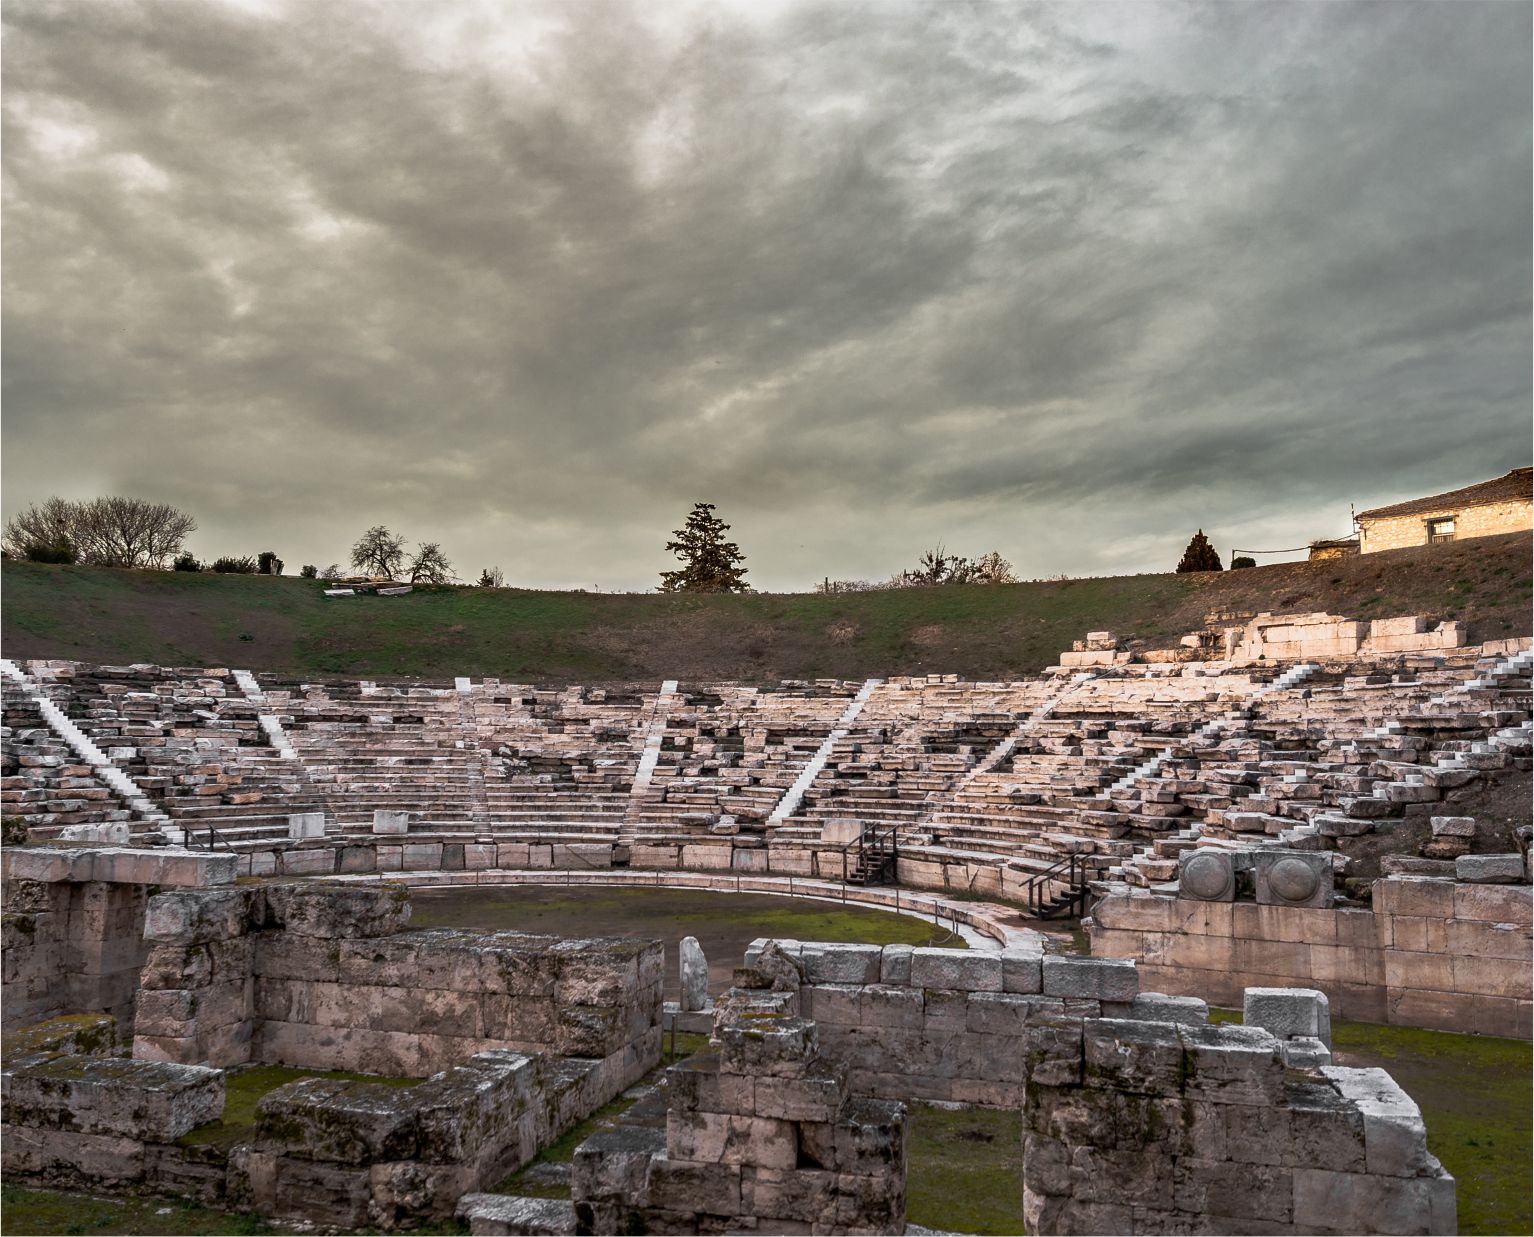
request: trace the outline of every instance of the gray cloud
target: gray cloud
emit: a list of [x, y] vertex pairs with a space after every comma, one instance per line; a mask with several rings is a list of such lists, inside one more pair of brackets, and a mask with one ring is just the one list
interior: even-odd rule
[[1525, 5], [784, 3], [779, 5], [220, 2], [95, 5], [16, 0], [5, 7], [5, 513], [47, 495], [125, 492], [177, 502], [198, 516], [200, 554], [277, 549], [290, 564], [339, 560], [358, 531], [378, 521], [445, 546], [465, 576], [498, 562], [514, 583], [647, 588], [668, 564], [660, 546], [695, 498], [717, 502], [762, 588], [806, 588], [823, 575], [884, 577], [938, 539], [970, 553], [998, 547], [1028, 575], [1168, 569], [1197, 524], [1223, 545], [1287, 545], [1346, 532], [1348, 510], [1493, 476], [1529, 459], [1530, 15]]

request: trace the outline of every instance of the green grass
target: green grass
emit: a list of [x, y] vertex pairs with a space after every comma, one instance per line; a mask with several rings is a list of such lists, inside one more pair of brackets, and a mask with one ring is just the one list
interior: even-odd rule
[[232, 666], [307, 676], [425, 677], [439, 680], [466, 673], [522, 682], [774, 681], [786, 677], [863, 677], [942, 672], [988, 679], [1026, 673], [1052, 663], [1089, 629], [1110, 629], [1164, 648], [1213, 613], [1328, 609], [1341, 614], [1423, 612], [1435, 619], [1466, 619], [1478, 639], [1529, 631], [1528, 534], [1514, 535], [1316, 564], [1292, 563], [1225, 573], [1148, 575], [832, 595], [766, 594], [709, 596], [543, 592], [513, 589], [423, 588], [405, 597], [326, 599], [320, 582], [294, 578], [126, 571], [5, 561], [0, 635], [11, 658], [55, 657], [107, 663]]
[[393, 1087], [409, 1087], [417, 1085], [421, 1079], [377, 1076], [337, 1071], [315, 1071], [276, 1066], [254, 1066], [230, 1070], [226, 1076], [225, 1105], [222, 1116], [189, 1132], [179, 1140], [182, 1145], [229, 1148], [248, 1140], [254, 1131], [258, 1102], [271, 1091], [285, 1084], [307, 1078], [321, 1078], [368, 1082]]
[[[1384, 1068], [1419, 1105], [1427, 1131], [1429, 1149], [1457, 1181], [1458, 1227], [1461, 1234], [1510, 1234], [1534, 1232], [1534, 1209], [1530, 1193], [1530, 1165], [1534, 1160], [1534, 1047], [1529, 1042], [1410, 1028], [1338, 1021], [1333, 1023], [1333, 1049], [1337, 1065]], [[1210, 1009], [1210, 1022], [1242, 1022], [1240, 1011]]]
[[130, 1196], [104, 1197], [7, 1185], [0, 1192], [0, 1234], [33, 1237], [49, 1235], [159, 1235], [165, 1237], [197, 1235], [245, 1235], [295, 1232], [292, 1228], [248, 1214], [227, 1212], [155, 1198]]
[[920, 1103], [909, 1104], [907, 1204], [907, 1222], [942, 1231], [982, 1234], [1013, 1234], [1023, 1232], [1022, 1118], [1019, 1112], [989, 1109], [950, 1110]]

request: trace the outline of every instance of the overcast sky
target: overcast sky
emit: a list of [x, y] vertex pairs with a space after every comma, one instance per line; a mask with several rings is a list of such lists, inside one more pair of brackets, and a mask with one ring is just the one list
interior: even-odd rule
[[442, 544], [463, 577], [498, 563], [510, 584], [647, 589], [672, 562], [661, 547], [695, 499], [716, 502], [761, 589], [806, 590], [823, 577], [885, 578], [937, 541], [970, 556], [998, 548], [1025, 577], [1171, 570], [1196, 526], [1220, 547], [1277, 548], [1349, 533], [1349, 503], [1360, 509], [1487, 479], [1530, 461], [1530, 7], [1523, 3], [785, 3], [178, 0], [167, 3], [7, 0], [4, 9], [4, 514], [49, 495], [128, 494], [176, 503], [195, 515], [200, 557], [275, 549], [289, 568], [338, 561], [369, 524]]

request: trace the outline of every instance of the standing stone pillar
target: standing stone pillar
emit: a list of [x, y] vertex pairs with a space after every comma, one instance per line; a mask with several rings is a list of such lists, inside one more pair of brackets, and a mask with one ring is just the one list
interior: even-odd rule
[[708, 1006], [708, 968], [706, 958], [697, 939], [691, 936], [682, 938], [679, 949], [680, 977], [680, 1007], [683, 1012], [701, 1011]]

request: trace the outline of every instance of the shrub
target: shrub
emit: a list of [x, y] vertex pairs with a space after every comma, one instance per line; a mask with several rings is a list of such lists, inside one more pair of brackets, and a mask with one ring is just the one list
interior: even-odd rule
[[275, 553], [270, 551], [264, 551], [259, 553], [257, 561], [257, 569], [259, 574], [277, 576], [282, 574], [284, 565], [283, 561], [277, 557]]
[[1223, 566], [1218, 554], [1200, 528], [1190, 541], [1175, 571], [1180, 574], [1198, 572], [1223, 571]]
[[73, 545], [67, 541], [49, 544], [34, 542], [25, 546], [25, 557], [27, 561], [56, 564], [72, 564], [78, 561], [78, 555]]
[[498, 588], [504, 586], [504, 576], [499, 566], [483, 569], [478, 582], [479, 587], [491, 587]]
[[173, 570], [177, 572], [200, 572], [204, 569], [202, 565], [191, 553], [187, 552], [177, 557], [173, 564]]
[[117, 496], [107, 496], [84, 502], [53, 497], [22, 512], [5, 526], [4, 543], [13, 555], [24, 557], [30, 544], [54, 547], [66, 544], [74, 548], [80, 562], [94, 566], [163, 569], [197, 525], [191, 517], [167, 504]]
[[1232, 570], [1248, 568], [1252, 568], [1257, 565], [1254, 558], [1247, 556], [1237, 556], [1232, 558], [1230, 566]]
[[256, 561], [250, 557], [221, 556], [211, 564], [211, 571], [223, 574], [255, 574], [257, 570]]
[[310, 564], [302, 565], [300, 574], [302, 578], [309, 579], [317, 578], [318, 570], [316, 565]]

